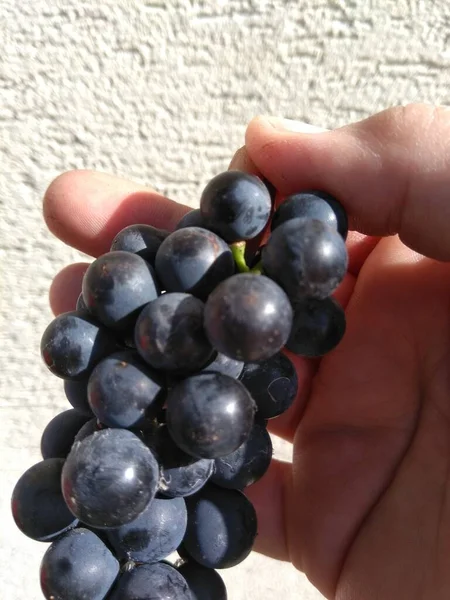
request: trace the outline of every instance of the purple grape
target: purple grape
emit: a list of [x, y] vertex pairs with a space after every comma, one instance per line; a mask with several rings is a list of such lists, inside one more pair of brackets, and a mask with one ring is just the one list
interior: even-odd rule
[[147, 262], [154, 266], [157, 251], [164, 240], [170, 233], [165, 230], [159, 229], [147, 224], [136, 224], [123, 228], [115, 237], [111, 245], [110, 251], [124, 251], [137, 254]]
[[27, 536], [37, 541], [47, 542], [51, 541], [78, 524], [78, 520], [69, 510], [64, 500], [61, 488], [61, 476], [64, 460], [59, 458], [49, 458], [34, 465], [25, 472], [17, 482], [13, 491], [11, 503], [13, 517], [18, 528]]
[[179, 567], [178, 570], [185, 579], [191, 592], [192, 600], [227, 600], [227, 593], [225, 585], [219, 573], [213, 569], [206, 568], [192, 560], [190, 560]]
[[267, 188], [258, 177], [239, 171], [230, 170], [222, 173], [213, 178], [206, 186], [201, 196], [200, 205], [201, 214], [205, 221], [208, 228], [216, 232], [225, 240], [230, 243], [253, 238], [263, 231], [270, 217], [272, 203], [270, 194]]
[[332, 293], [340, 283], [346, 273], [348, 261], [347, 250], [343, 239], [336, 229], [332, 228], [320, 221], [296, 218], [287, 221], [278, 226], [272, 234], [262, 253], [262, 263], [265, 274], [270, 277], [282, 287], [293, 302], [301, 301], [308, 297], [324, 298]]
[[187, 583], [183, 577], [175, 568], [168, 564], [161, 562], [153, 564], [140, 564], [122, 573], [110, 596], [108, 596], [108, 600], [192, 600]]
[[202, 216], [199, 208], [190, 211], [184, 215], [178, 223], [175, 229], [177, 230], [182, 229], [188, 227], [199, 227], [207, 229], [205, 221]]
[[64, 390], [67, 398], [72, 407], [82, 414], [92, 417], [92, 411], [88, 403], [87, 390], [87, 379], [79, 381], [74, 381], [68, 380], [64, 381]]
[[156, 268], [157, 274], [167, 292], [183, 292], [192, 294], [204, 300], [214, 288], [222, 281], [233, 274], [235, 270], [234, 260], [230, 248], [220, 237], [208, 230], [197, 227], [188, 227], [173, 232], [162, 244], [156, 256]]
[[268, 358], [280, 350], [286, 342], [291, 330], [293, 313], [289, 300], [284, 292], [277, 284], [267, 277], [254, 274], [237, 274], [221, 283], [208, 298], [205, 308], [205, 330], [214, 348], [225, 355], [240, 361], [258, 361]]
[[153, 454], [139, 438], [131, 432], [123, 429], [106, 429], [94, 433], [80, 442], [75, 443], [65, 463], [62, 474], [62, 483], [63, 495], [70, 510], [84, 523], [97, 528], [119, 527], [137, 518], [153, 498], [156, 492], [159, 476], [158, 464]]
[[43, 432], [40, 446], [43, 459], [54, 458], [66, 458], [69, 453], [76, 436], [79, 431], [85, 423], [89, 420], [88, 416], [79, 413], [73, 409], [69, 409], [57, 415], [48, 423]]

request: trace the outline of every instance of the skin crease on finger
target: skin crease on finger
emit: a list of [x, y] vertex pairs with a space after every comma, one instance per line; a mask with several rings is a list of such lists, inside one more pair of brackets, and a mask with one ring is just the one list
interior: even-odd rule
[[[448, 399], [450, 395], [448, 368], [450, 349], [450, 266], [416, 255], [393, 236], [374, 244], [357, 269], [358, 278], [347, 308], [348, 331], [341, 344], [321, 361], [295, 439], [294, 470], [274, 462], [271, 472], [247, 492], [256, 504], [261, 524], [257, 548], [278, 558], [291, 559], [327, 597], [339, 600], [440, 600], [448, 597], [450, 586], [446, 558], [449, 554], [450, 506], [448, 499], [450, 445]], [[442, 111], [422, 107], [401, 108], [329, 134], [302, 135], [279, 131], [258, 119], [250, 124], [247, 139], [251, 162], [286, 195], [300, 186], [321, 187], [347, 201], [354, 226], [377, 236], [401, 229], [402, 239], [437, 258], [450, 257], [448, 229], [448, 151], [450, 124]], [[70, 224], [70, 238], [60, 226], [59, 237], [85, 247], [81, 232]], [[59, 224], [64, 223], [64, 215], [59, 213]], [[417, 205], [425, 197], [429, 204]], [[414, 185], [406, 178], [413, 174]]]

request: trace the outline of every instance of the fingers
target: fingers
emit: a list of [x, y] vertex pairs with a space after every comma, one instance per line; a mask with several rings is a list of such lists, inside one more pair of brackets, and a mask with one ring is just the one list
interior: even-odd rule
[[258, 533], [254, 547], [256, 551], [279, 560], [289, 560], [288, 547], [286, 536], [285, 516], [286, 512], [285, 508], [291, 494], [292, 484], [292, 464], [283, 462], [273, 458], [267, 472], [259, 481], [245, 489], [245, 494], [253, 504], [257, 513], [258, 525]]
[[262, 174], [270, 180], [283, 195], [307, 188], [320, 188], [336, 196], [348, 211], [351, 228], [370, 235], [383, 236], [398, 233], [402, 241], [416, 251], [429, 257], [446, 260], [450, 258], [450, 134], [450, 109], [425, 105], [410, 105], [390, 109], [358, 123], [329, 132], [304, 134], [286, 128], [286, 122], [279, 119], [256, 118], [249, 124], [246, 135], [246, 147], [250, 158]]
[[78, 297], [81, 291], [82, 279], [89, 265], [88, 263], [75, 263], [66, 267], [57, 274], [52, 283], [49, 292], [49, 298], [51, 310], [56, 316], [62, 313], [75, 310]]
[[46, 223], [52, 233], [66, 243], [85, 253], [96, 256], [108, 251], [112, 240], [119, 231], [128, 225], [140, 223], [148, 223], [160, 228], [173, 229], [177, 222], [189, 209], [185, 206], [169, 200], [151, 189], [117, 177], [99, 172], [78, 170], [65, 173], [61, 175], [51, 183], [45, 194], [43, 210]]

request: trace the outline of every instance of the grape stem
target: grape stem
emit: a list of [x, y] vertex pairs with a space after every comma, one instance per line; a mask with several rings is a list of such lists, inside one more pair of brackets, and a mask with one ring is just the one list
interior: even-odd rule
[[237, 267], [239, 273], [247, 273], [262, 274], [262, 265], [261, 261], [256, 264], [253, 268], [249, 268], [245, 259], [246, 241], [241, 241], [231, 244], [230, 246], [235, 263]]

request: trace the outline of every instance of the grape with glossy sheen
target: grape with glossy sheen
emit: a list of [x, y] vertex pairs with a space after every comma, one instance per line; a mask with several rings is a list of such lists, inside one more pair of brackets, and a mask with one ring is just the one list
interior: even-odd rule
[[208, 298], [205, 308], [205, 329], [210, 341], [216, 350], [234, 359], [246, 362], [264, 360], [279, 351], [288, 339], [291, 329], [293, 313], [288, 297], [278, 284], [267, 277], [248, 273], [235, 275], [220, 284]]
[[82, 293], [80, 293], [77, 300], [76, 305], [76, 310], [88, 310], [83, 298]]
[[107, 600], [192, 600], [187, 583], [183, 576], [172, 566], [163, 562], [152, 564], [139, 564], [121, 574], [117, 583], [114, 587], [112, 593]]
[[220, 488], [212, 484], [208, 484], [197, 494], [186, 499], [188, 514], [188, 523], [183, 545], [184, 550], [197, 562], [205, 567], [217, 569], [233, 567], [243, 561], [250, 554], [257, 532], [257, 520], [254, 507], [242, 492]]
[[166, 426], [162, 425], [158, 429], [156, 433], [149, 443], [149, 447], [153, 450], [157, 458], [160, 467], [159, 494], [169, 498], [179, 497], [183, 497], [194, 494], [202, 488], [213, 473], [214, 465], [214, 460], [207, 458], [197, 458], [190, 455], [179, 448], [172, 439]]
[[200, 458], [215, 458], [229, 454], [238, 448], [249, 436], [254, 421], [255, 404], [249, 393], [239, 381], [220, 373], [201, 373], [184, 380], [169, 392], [167, 400], [167, 424], [170, 435], [179, 447], [187, 453]]
[[90, 312], [103, 323], [110, 328], [120, 332], [127, 332], [132, 328], [141, 309], [149, 302], [158, 297], [160, 290], [152, 266], [138, 255], [122, 251], [115, 251], [104, 254], [91, 263], [84, 276], [82, 286], [84, 300]]
[[272, 204], [270, 192], [260, 179], [253, 175], [239, 171], [229, 170], [218, 175], [209, 181], [202, 194], [200, 201], [201, 214], [209, 228], [215, 231], [229, 243], [250, 239], [262, 232], [269, 220]]
[[272, 231], [286, 221], [295, 218], [317, 219], [338, 230], [344, 241], [347, 237], [348, 231], [348, 220], [346, 211], [340, 203], [331, 195], [321, 191], [312, 190], [300, 192], [286, 197], [274, 214], [271, 224]]
[[59, 458], [52, 458], [42, 461], [29, 468], [20, 478], [14, 488], [11, 503], [13, 517], [18, 528], [27, 536], [37, 541], [47, 542], [51, 541], [66, 531], [77, 526], [78, 520], [69, 510], [64, 500], [61, 488], [61, 476], [64, 460]]
[[146, 416], [156, 415], [164, 400], [163, 380], [160, 374], [143, 362], [136, 352], [128, 351], [123, 351], [111, 355], [100, 362], [93, 371], [88, 381], [88, 395], [90, 407], [99, 421], [110, 427], [130, 428], [136, 425]]
[[48, 325], [41, 339], [41, 355], [48, 369], [55, 375], [64, 379], [73, 379], [78, 380], [87, 378], [94, 367], [100, 360], [118, 348], [117, 342], [113, 334], [97, 321], [87, 311], [73, 311], [59, 315]]
[[84, 523], [97, 528], [119, 527], [137, 518], [154, 497], [157, 489], [159, 474], [158, 464], [152, 452], [134, 433], [123, 429], [104, 429], [93, 434], [81, 441], [74, 444], [64, 466], [62, 474], [62, 483], [63, 495], [70, 510]]
[[43, 459], [52, 458], [66, 458], [69, 452], [77, 434], [84, 424], [88, 421], [90, 417], [79, 413], [73, 409], [69, 409], [58, 414], [48, 423], [43, 432], [40, 445]]
[[257, 417], [264, 419], [269, 419], [278, 416], [283, 413], [291, 406], [295, 399], [298, 391], [298, 380], [295, 367], [287, 356], [280, 352], [265, 361], [246, 363], [243, 370], [240, 380], [250, 393], [257, 406]]
[[107, 534], [110, 544], [114, 547], [117, 558], [146, 563], [154, 563], [164, 559], [174, 552], [183, 540], [187, 524], [187, 513], [184, 498], [161, 499], [155, 498], [137, 519], [121, 527], [107, 530]]
[[206, 335], [203, 327], [204, 313], [204, 305], [202, 301], [192, 295], [183, 293], [166, 293], [148, 304], [142, 311], [137, 321], [135, 329], [135, 341], [138, 351], [144, 360], [155, 368], [165, 370], [187, 372], [199, 370], [209, 359], [213, 353], [213, 349]]
[[75, 437], [74, 442], [80, 442], [84, 439], [91, 435], [91, 434], [101, 430], [104, 428], [98, 421], [96, 416], [88, 421], [82, 426], [78, 432]]
[[178, 223], [175, 229], [176, 230], [182, 229], [188, 227], [199, 227], [207, 229], [205, 221], [201, 214], [200, 208], [189, 211], [183, 216]]
[[266, 472], [270, 464], [272, 456], [272, 445], [270, 436], [263, 420], [256, 420], [249, 437], [243, 444], [232, 453], [224, 457], [215, 459], [214, 472], [210, 480], [211, 482], [224, 488], [241, 490], [259, 480]]
[[169, 232], [146, 224], [136, 224], [125, 227], [115, 237], [111, 245], [110, 251], [124, 251], [136, 254], [143, 258], [147, 262], [154, 266], [155, 259], [157, 251], [164, 240], [169, 234]]
[[262, 263], [264, 272], [281, 286], [292, 301], [300, 301], [307, 297], [324, 298], [331, 294], [338, 286], [346, 273], [348, 261], [347, 249], [341, 235], [333, 228], [318, 220], [294, 218], [281, 224], [273, 232], [262, 253]]
[[294, 304], [294, 319], [291, 334], [286, 344], [288, 349], [298, 355], [310, 357], [319, 357], [329, 352], [338, 345], [345, 333], [346, 327], [346, 320], [344, 310], [334, 298], [330, 297], [322, 300], [316, 299], [308, 299], [303, 302]]
[[173, 232], [162, 244], [156, 256], [156, 270], [165, 290], [169, 292], [187, 292], [203, 300], [222, 281], [235, 272], [235, 264], [230, 248], [220, 237], [208, 230], [197, 227], [187, 227]]
[[40, 572], [41, 589], [46, 600], [104, 600], [112, 587], [119, 573], [119, 564], [117, 560], [101, 540], [90, 530], [83, 528], [76, 528], [51, 544], [44, 555], [41, 563]]
[[191, 592], [192, 600], [227, 600], [227, 593], [225, 585], [219, 573], [213, 569], [204, 567], [192, 560], [190, 560], [179, 567], [178, 570], [185, 579]]
[[64, 381], [64, 391], [67, 399], [73, 408], [82, 414], [92, 417], [93, 415], [88, 402], [87, 391], [87, 385], [88, 379], [77, 381], [68, 380]]

